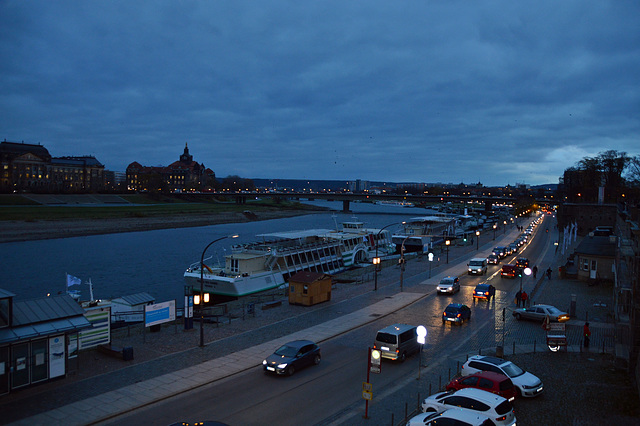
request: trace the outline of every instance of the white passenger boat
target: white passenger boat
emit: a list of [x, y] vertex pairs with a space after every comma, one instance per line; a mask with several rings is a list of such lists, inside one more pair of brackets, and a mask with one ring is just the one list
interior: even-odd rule
[[273, 233], [257, 235], [261, 241], [233, 246], [231, 254], [225, 256], [224, 264], [213, 264], [211, 258], [205, 260], [202, 270], [199, 262], [192, 264], [186, 271], [184, 275], [187, 285], [199, 290], [201, 275], [204, 292], [223, 296], [240, 297], [280, 287], [288, 281], [289, 277], [300, 271], [309, 271], [333, 274], [343, 271], [360, 263], [370, 263], [376, 252], [376, 244], [380, 258], [394, 253], [395, 248], [389, 231], [372, 228], [365, 228], [361, 221], [344, 222], [341, 230], [317, 229]]

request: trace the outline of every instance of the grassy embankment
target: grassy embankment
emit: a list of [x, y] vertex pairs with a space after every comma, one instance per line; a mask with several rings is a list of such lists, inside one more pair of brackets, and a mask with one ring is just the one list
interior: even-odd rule
[[41, 205], [20, 195], [0, 195], [0, 220], [16, 220], [25, 221], [48, 220], [81, 219], [103, 219], [126, 218], [163, 217], [196, 214], [208, 214], [251, 211], [255, 212], [285, 210], [319, 210], [317, 208], [296, 202], [286, 201], [276, 202], [272, 200], [248, 200], [246, 204], [240, 205], [224, 200], [199, 201], [195, 202], [174, 197], [153, 197], [141, 194], [129, 195], [121, 195], [121, 198], [132, 204], [100, 206], [77, 206], [69, 205], [57, 206]]

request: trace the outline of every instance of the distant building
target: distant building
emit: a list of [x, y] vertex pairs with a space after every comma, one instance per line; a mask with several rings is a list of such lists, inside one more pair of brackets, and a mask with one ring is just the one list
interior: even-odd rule
[[207, 168], [202, 164], [197, 163], [189, 153], [188, 145], [185, 144], [184, 153], [180, 155], [179, 160], [167, 166], [154, 166], [156, 167], [142, 166], [139, 162], [134, 162], [129, 165], [126, 170], [126, 184], [127, 190], [134, 191], [177, 192], [206, 189], [215, 179], [215, 174], [211, 169]]
[[357, 180], [348, 182], [348, 187], [349, 191], [356, 192], [363, 192], [369, 190], [370, 184], [370, 183], [371, 182], [358, 179]]
[[0, 191], [5, 193], [14, 192], [32, 192], [43, 193], [96, 192], [104, 189], [104, 167], [94, 156], [76, 156], [52, 157], [46, 148], [41, 145], [10, 142], [5, 141], [0, 142]]

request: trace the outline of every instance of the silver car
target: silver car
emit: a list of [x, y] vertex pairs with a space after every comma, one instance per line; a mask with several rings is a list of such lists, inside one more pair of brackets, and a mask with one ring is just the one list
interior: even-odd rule
[[540, 304], [539, 305], [535, 305], [525, 308], [518, 308], [513, 311], [513, 315], [517, 320], [524, 319], [536, 320], [543, 321], [547, 315], [551, 322], [567, 322], [571, 317], [565, 312], [553, 306]]
[[441, 279], [440, 283], [437, 287], [438, 294], [453, 294], [460, 291], [460, 286], [459, 277], [448, 276]]

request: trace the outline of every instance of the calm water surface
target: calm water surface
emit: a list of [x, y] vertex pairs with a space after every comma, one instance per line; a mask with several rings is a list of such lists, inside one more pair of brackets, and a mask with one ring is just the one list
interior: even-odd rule
[[[337, 211], [289, 218], [247, 223], [215, 225], [202, 227], [171, 229], [13, 243], [0, 244], [0, 257], [2, 264], [0, 271], [0, 288], [16, 293], [16, 300], [32, 299], [66, 291], [66, 272], [83, 280], [83, 284], [71, 288], [82, 290], [83, 300], [89, 299], [89, 288], [84, 282], [91, 279], [95, 298], [105, 299], [146, 292], [155, 297], [157, 302], [176, 299], [181, 300], [184, 293], [183, 273], [190, 264], [199, 261], [202, 251], [212, 240], [228, 235], [239, 234], [239, 238], [220, 241], [208, 249], [205, 257], [216, 256], [222, 258], [232, 244], [255, 241], [257, 234], [281, 231], [315, 228], [335, 228], [333, 214], [338, 224], [352, 219], [354, 214], [369, 227], [382, 227], [428, 213], [425, 209], [361, 203], [351, 203], [352, 214], [341, 213], [342, 202], [314, 201], [314, 205], [329, 207]], [[392, 232], [397, 228], [390, 226]]]

